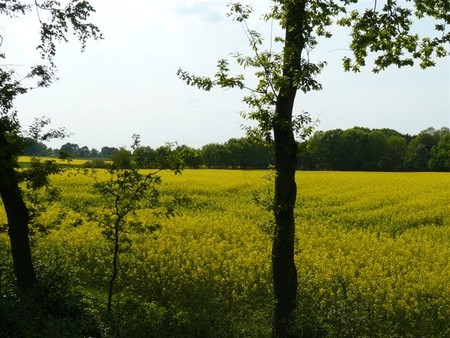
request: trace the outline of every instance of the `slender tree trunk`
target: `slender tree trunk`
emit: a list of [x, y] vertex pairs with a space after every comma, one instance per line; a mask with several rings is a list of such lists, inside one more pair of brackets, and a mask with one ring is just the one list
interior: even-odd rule
[[118, 265], [119, 243], [119, 228], [120, 224], [120, 220], [115, 224], [114, 229], [114, 241], [113, 264], [113, 269], [109, 284], [108, 296], [107, 309], [108, 313], [111, 313], [112, 309], [112, 299], [114, 286], [118, 271]]
[[32, 262], [30, 244], [28, 234], [29, 213], [20, 190], [16, 173], [13, 166], [14, 160], [8, 151], [9, 145], [4, 134], [0, 132], [0, 193], [7, 216], [8, 224], [8, 231], [10, 239], [14, 269], [19, 289], [24, 292], [29, 291], [36, 284], [36, 277], [34, 268]]
[[273, 282], [276, 305], [275, 303], [272, 327], [272, 337], [277, 338], [291, 337], [290, 321], [296, 306], [297, 282], [297, 272], [294, 260], [295, 223], [294, 213], [297, 191], [295, 177], [297, 161], [297, 146], [294, 135], [292, 121], [293, 109], [297, 88], [294, 78], [296, 72], [301, 71], [301, 53], [304, 47], [301, 22], [303, 18], [305, 2], [299, 1], [294, 4], [286, 4], [286, 26], [284, 54], [283, 76], [288, 80], [285, 86], [281, 88], [277, 99], [273, 124], [275, 147], [275, 167], [276, 171], [275, 188], [274, 214], [276, 223], [272, 251]]

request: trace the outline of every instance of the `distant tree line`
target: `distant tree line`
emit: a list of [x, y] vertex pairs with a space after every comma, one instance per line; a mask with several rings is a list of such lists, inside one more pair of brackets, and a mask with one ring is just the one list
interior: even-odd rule
[[58, 149], [53, 149], [46, 146], [43, 142], [38, 142], [31, 138], [26, 138], [25, 141], [27, 146], [25, 148], [25, 156], [43, 156], [54, 157], [69, 156], [75, 158], [83, 158], [106, 159], [110, 158], [112, 154], [119, 149], [115, 147], [110, 147], [106, 146], [102, 147], [100, 151], [94, 148], [90, 148], [86, 146], [81, 147], [77, 144], [73, 143], [67, 143], [62, 146]]
[[[450, 130], [446, 126], [440, 129], [428, 128], [414, 136], [403, 134], [391, 129], [372, 129], [355, 127], [347, 130], [337, 129], [326, 131], [317, 131], [306, 141], [299, 143], [298, 162], [298, 169], [309, 170], [384, 171], [450, 171]], [[265, 169], [274, 163], [274, 152], [273, 147], [263, 142], [250, 138], [233, 138], [224, 143], [209, 143], [198, 150], [184, 145], [173, 147], [184, 159], [186, 166], [190, 168], [255, 169]], [[105, 146], [99, 150], [71, 143], [66, 143], [59, 149], [48, 148], [42, 143], [27, 138], [28, 146], [24, 154], [36, 156], [57, 156], [92, 159], [91, 164], [101, 166], [101, 160], [111, 159], [113, 155], [135, 163], [141, 168], [153, 168], [168, 151], [168, 146], [162, 146], [155, 149], [148, 146], [140, 146], [131, 151], [125, 149]]]
[[355, 127], [355, 128], [345, 130], [337, 129], [324, 132], [319, 130], [307, 141], [300, 144], [299, 159], [299, 168], [309, 170], [348, 170], [371, 171], [450, 171], [450, 135], [449, 128], [442, 128], [438, 130], [431, 128], [424, 130], [415, 136], [405, 135], [391, 129], [371, 129]]

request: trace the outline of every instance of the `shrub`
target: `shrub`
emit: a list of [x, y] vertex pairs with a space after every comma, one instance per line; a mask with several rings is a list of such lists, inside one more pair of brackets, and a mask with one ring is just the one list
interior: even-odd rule
[[[40, 264], [37, 270], [39, 277], [37, 286], [31, 291], [25, 294], [17, 293], [11, 287], [8, 294], [3, 293], [0, 298], [0, 330], [2, 337], [47, 338], [101, 337], [97, 321], [89, 309], [87, 300], [80, 291], [73, 287], [74, 282], [65, 268], [56, 262], [51, 262], [51, 265]], [[14, 281], [10, 281], [11, 286]]]
[[90, 160], [85, 162], [82, 166], [84, 168], [94, 168], [103, 169], [107, 167], [108, 165], [107, 161], [96, 159], [92, 160]]

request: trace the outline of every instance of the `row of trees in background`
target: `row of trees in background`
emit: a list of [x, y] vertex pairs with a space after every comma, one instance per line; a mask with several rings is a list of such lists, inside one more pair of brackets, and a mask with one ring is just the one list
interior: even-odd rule
[[405, 135], [391, 129], [369, 129], [356, 127], [351, 129], [344, 130], [338, 129], [324, 132], [320, 131], [315, 133], [310, 139], [300, 145], [299, 158], [300, 169], [317, 170], [344, 170], [397, 171], [450, 171], [450, 129], [445, 127], [438, 130], [431, 128], [424, 130], [415, 136]]
[[43, 143], [30, 138], [25, 139], [27, 145], [25, 149], [25, 155], [30, 156], [39, 156], [58, 157], [63, 154], [73, 157], [78, 158], [109, 158], [118, 148], [114, 147], [110, 147], [106, 146], [102, 147], [100, 151], [94, 148], [90, 148], [86, 146], [81, 146], [81, 147], [77, 144], [69, 142], [60, 147], [59, 149], [55, 148], [55, 149], [48, 147]]
[[[444, 127], [440, 129], [429, 128], [424, 130], [417, 135], [402, 134], [392, 129], [370, 129], [358, 127], [345, 130], [338, 129], [326, 131], [317, 131], [306, 141], [299, 144], [298, 161], [298, 169], [309, 170], [414, 171], [450, 171], [450, 133], [449, 128]], [[265, 169], [274, 163], [274, 148], [265, 143], [249, 138], [233, 138], [222, 144], [212, 143], [206, 145], [199, 149], [195, 149], [185, 145], [177, 146], [177, 150], [182, 153], [187, 167], [194, 168], [222, 168]], [[43, 144], [29, 140], [31, 145], [26, 148], [26, 155], [50, 156], [68, 155], [75, 158], [98, 159], [110, 159], [113, 154], [117, 156], [124, 156], [124, 150], [118, 148], [105, 146], [99, 150], [71, 143], [66, 143], [59, 149], [48, 148]], [[131, 154], [134, 162], [141, 168], [153, 168], [166, 154], [168, 146], [162, 146], [155, 149], [148, 146], [138, 146]]]

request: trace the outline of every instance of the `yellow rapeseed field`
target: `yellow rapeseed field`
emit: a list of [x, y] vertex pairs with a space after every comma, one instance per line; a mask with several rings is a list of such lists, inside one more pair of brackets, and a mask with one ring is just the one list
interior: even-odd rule
[[[298, 335], [314, 337], [341, 337], [372, 336], [383, 337], [450, 336], [450, 195], [450, 175], [446, 173], [302, 172], [297, 172], [298, 188], [296, 261], [298, 269], [298, 304], [295, 321]], [[206, 321], [217, 329], [219, 336], [269, 337], [272, 302], [271, 275], [271, 236], [260, 229], [271, 220], [271, 215], [253, 202], [253, 192], [270, 190], [270, 182], [265, 181], [268, 171], [210, 170], [185, 170], [181, 176], [163, 172], [162, 194], [185, 193], [193, 200], [191, 206], [180, 210], [176, 218], [157, 220], [149, 214], [141, 214], [141, 222], [159, 222], [162, 228], [156, 232], [131, 234], [131, 244], [121, 255], [118, 289], [145, 302], [155, 302], [168, 309], [174, 309], [193, 326]], [[76, 213], [67, 209], [69, 204], [82, 200], [94, 203], [96, 198], [89, 191], [89, 178], [64, 174], [54, 177], [54, 183], [62, 189], [63, 197], [61, 204], [51, 209], [43, 218], [54, 219], [63, 208], [69, 216], [63, 224], [44, 236], [37, 235], [33, 241], [35, 256], [41, 259], [62, 259], [73, 268], [81, 283], [88, 291], [105, 292], [112, 250], [94, 221], [77, 221]], [[4, 214], [0, 214], [0, 220], [6, 224]], [[6, 243], [6, 235], [1, 235], [2, 242]]]
[[[31, 156], [20, 156], [18, 160], [19, 162], [20, 163], [25, 165], [32, 162], [33, 157]], [[89, 160], [83, 159], [71, 159], [69, 163], [71, 164], [69, 165], [80, 166], [87, 162]], [[68, 164], [68, 161], [67, 160], [51, 158], [39, 158], [42, 160], [46, 160], [46, 159], [54, 161], [59, 164], [63, 165]]]

